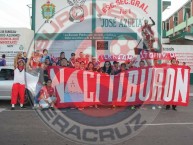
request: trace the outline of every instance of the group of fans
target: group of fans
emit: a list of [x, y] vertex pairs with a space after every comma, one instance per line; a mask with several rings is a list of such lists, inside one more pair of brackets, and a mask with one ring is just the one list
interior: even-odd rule
[[[41, 109], [49, 108], [54, 109], [54, 105], [56, 101], [56, 97], [54, 89], [52, 86], [52, 80], [49, 78], [47, 70], [48, 66], [52, 66], [67, 67], [76, 69], [89, 71], [103, 73], [111, 75], [116, 75], [129, 69], [129, 68], [136, 67], [132, 64], [134, 64], [135, 60], [129, 62], [121, 63], [119, 66], [119, 62], [115, 61], [114, 61], [112, 65], [110, 61], [105, 61], [103, 66], [101, 68], [100, 64], [95, 57], [90, 57], [89, 55], [85, 55], [81, 51], [77, 57], [75, 53], [72, 53], [70, 58], [68, 61], [65, 56], [65, 52], [61, 52], [59, 57], [57, 58], [53, 58], [49, 56], [48, 52], [49, 51], [45, 49], [41, 54], [38, 50], [32, 53], [32, 56], [28, 59], [26, 52], [20, 53], [19, 52], [14, 60], [14, 69], [15, 67], [14, 76], [14, 83], [12, 89], [12, 97], [11, 102], [12, 106], [11, 109], [13, 110], [15, 109], [15, 105], [17, 102], [17, 98], [19, 93], [20, 101], [20, 107], [25, 109], [24, 105], [25, 91], [25, 81], [24, 74], [23, 74], [26, 70], [31, 72], [34, 73], [34, 72], [39, 74], [39, 78], [38, 82], [36, 86], [36, 95], [34, 98], [34, 109], [40, 108]], [[147, 65], [151, 65], [147, 60], [145, 64], [145, 61], [141, 60], [139, 63], [139, 67], [145, 67], [147, 63]], [[171, 63], [171, 65], [177, 65], [178, 62], [177, 62], [175, 58], [172, 58]], [[132, 106], [131, 109], [134, 109], [140, 106]], [[176, 106], [172, 106], [172, 110], [176, 110]], [[167, 110], [171, 107], [170, 106], [166, 106], [166, 110]], [[157, 65], [157, 61], [154, 61], [154, 65]], [[152, 109], [155, 109], [155, 106], [153, 104]], [[98, 108], [98, 106], [94, 107]], [[82, 109], [84, 108], [80, 108], [78, 109]], [[115, 108], [115, 106], [112, 107]], [[157, 107], [160, 108], [160, 106]]]

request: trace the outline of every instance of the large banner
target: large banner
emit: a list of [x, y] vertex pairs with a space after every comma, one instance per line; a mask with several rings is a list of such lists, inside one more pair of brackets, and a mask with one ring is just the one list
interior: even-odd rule
[[57, 101], [56, 105], [58, 108], [73, 107], [84, 107], [96, 104], [101, 105], [113, 105], [126, 106], [142, 104], [149, 104], [172, 105], [187, 106], [189, 102], [189, 94], [190, 68], [186, 66], [177, 66], [161, 65], [156, 67], [148, 67], [131, 69], [118, 75], [110, 75], [93, 72], [77, 70], [69, 68], [50, 67], [49, 71], [49, 75], [53, 81], [53, 86], [55, 87], [57, 95]]

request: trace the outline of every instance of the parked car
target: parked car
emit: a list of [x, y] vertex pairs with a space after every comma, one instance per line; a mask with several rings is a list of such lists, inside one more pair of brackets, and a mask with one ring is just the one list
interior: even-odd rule
[[[1, 67], [0, 68], [0, 100], [11, 100], [11, 94], [13, 82], [14, 76], [14, 71], [13, 67], [5, 66]], [[36, 76], [31, 75], [33, 74], [26, 73], [26, 91], [25, 104], [28, 103], [33, 103], [33, 96], [35, 96], [35, 89], [38, 79], [38, 77]]]

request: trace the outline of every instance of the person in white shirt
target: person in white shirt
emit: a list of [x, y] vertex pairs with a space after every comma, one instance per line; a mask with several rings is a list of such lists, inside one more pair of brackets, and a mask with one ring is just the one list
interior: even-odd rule
[[14, 71], [14, 80], [12, 88], [11, 101], [11, 110], [15, 110], [15, 106], [17, 103], [17, 99], [19, 94], [20, 101], [20, 105], [21, 109], [26, 108], [22, 105], [24, 105], [25, 95], [25, 63], [23, 59], [19, 59], [17, 62], [17, 66], [15, 70]]

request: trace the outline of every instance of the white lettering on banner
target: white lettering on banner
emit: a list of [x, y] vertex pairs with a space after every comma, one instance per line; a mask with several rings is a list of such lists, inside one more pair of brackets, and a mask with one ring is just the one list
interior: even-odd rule
[[[174, 98], [174, 102], [178, 102], [179, 100], [179, 96], [181, 96], [182, 102], [185, 103], [186, 103], [186, 99], [187, 93], [190, 93], [187, 91], [188, 85], [188, 75], [189, 73], [187, 69], [184, 70], [184, 77], [182, 77], [182, 69], [180, 68], [178, 68], [178, 70], [176, 82], [176, 86]], [[182, 95], [179, 95], [180, 94]]]
[[138, 77], [139, 72], [137, 70], [135, 71], [130, 71], [128, 77], [129, 77], [128, 82], [127, 89], [126, 98], [126, 102], [135, 102], [136, 98], [137, 87]]
[[118, 100], [116, 101], [121, 102], [122, 100], [123, 85], [124, 77], [125, 73], [121, 73], [120, 76], [119, 86], [118, 93], [118, 99], [117, 97]]
[[[161, 68], [155, 68], [154, 71], [153, 88], [152, 86], [153, 90], [152, 91], [152, 97], [151, 101], [156, 101], [154, 100], [161, 101], [161, 98], [163, 86], [163, 80], [164, 70]], [[157, 100], [156, 98], [157, 95]]]
[[100, 91], [100, 74], [97, 74], [97, 77], [96, 86], [97, 84], [96, 89], [96, 97], [95, 102], [101, 102], [99, 101]]
[[95, 73], [91, 72], [84, 71], [83, 76], [84, 84], [83, 82], [84, 90], [84, 102], [94, 102], [94, 92], [90, 92], [89, 97], [88, 94], [88, 76], [89, 74], [90, 78], [94, 78], [94, 74]]
[[129, 105], [128, 103], [136, 104], [140, 104], [144, 102], [148, 104], [155, 103], [164, 104], [162, 103], [169, 104], [181, 105], [183, 106], [188, 105], [189, 98], [189, 85], [190, 73], [190, 68], [183, 66], [165, 66], [155, 67], [151, 67], [140, 69], [141, 68], [136, 68], [133, 70], [125, 72], [115, 76], [111, 75], [107, 75], [93, 72], [82, 71], [76, 70], [65, 68], [50, 69], [50, 76], [53, 81], [53, 85], [56, 87], [57, 95], [61, 101], [59, 103], [61, 108], [62, 103], [79, 103], [89, 103], [117, 103], [123, 105]]
[[166, 56], [166, 53], [162, 53], [160, 53], [159, 56], [160, 58], [161, 56], [160, 55], [162, 54], [163, 58], [167, 57]]
[[110, 76], [109, 87], [109, 91], [108, 95], [109, 93], [108, 98], [108, 102], [112, 102], [113, 98], [113, 92], [114, 88], [113, 90], [114, 84], [114, 75], [112, 75]]
[[170, 67], [167, 71], [166, 77], [166, 81], [164, 91], [164, 101], [169, 102], [172, 100], [173, 91], [174, 87], [174, 80], [175, 74], [175, 70], [171, 68]]
[[59, 95], [60, 99], [60, 103], [64, 103], [64, 70], [62, 69], [61, 68], [59, 72], [60, 76], [60, 78], [58, 81], [57, 74], [55, 74], [54, 69], [51, 69], [50, 72], [50, 77], [52, 80], [53, 87], [54, 86], [56, 86], [56, 89]]
[[[141, 78], [140, 88], [139, 99], [142, 101], [147, 101], [149, 99], [150, 95], [150, 88], [152, 80], [152, 72], [153, 72], [151, 68], [150, 67], [149, 72], [147, 75], [147, 71], [146, 69], [142, 69], [142, 73]], [[148, 76], [148, 80], [146, 85], [145, 81], [146, 82], [145, 80], [146, 76]], [[144, 90], [146, 92], [144, 96]], [[146, 90], [145, 88], [146, 86]]]

